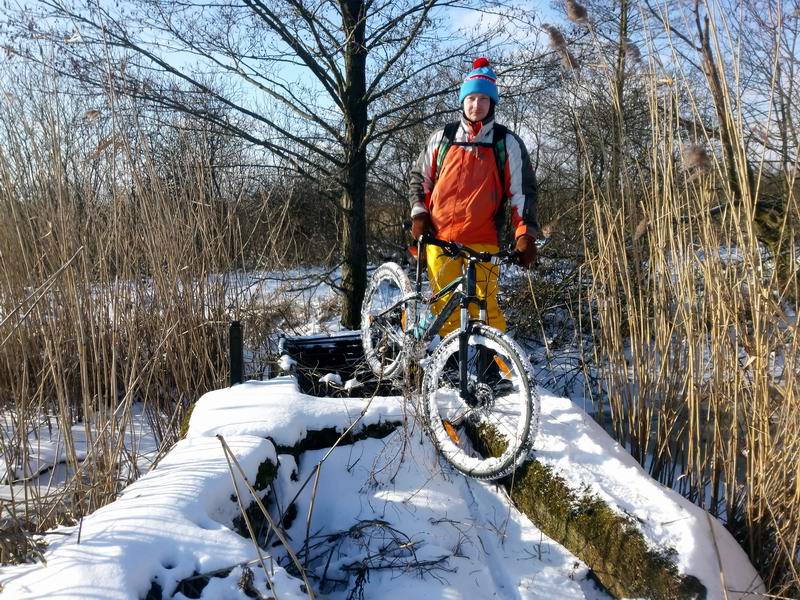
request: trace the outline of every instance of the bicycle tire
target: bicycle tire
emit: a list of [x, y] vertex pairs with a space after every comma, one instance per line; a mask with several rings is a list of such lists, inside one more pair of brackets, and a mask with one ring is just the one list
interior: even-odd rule
[[[440, 455], [458, 471], [473, 478], [489, 480], [501, 478], [516, 469], [527, 457], [537, 434], [540, 411], [540, 400], [523, 353], [517, 344], [502, 332], [485, 324], [471, 325], [468, 341], [471, 356], [468, 360], [468, 376], [481, 402], [470, 406], [462, 397], [460, 389], [460, 371], [458, 367], [459, 330], [449, 334], [435, 350], [425, 371], [422, 394], [426, 428]], [[504, 387], [505, 393], [493, 390], [491, 383], [482, 383], [482, 378], [476, 371], [479, 355], [489, 350], [500, 359], [498, 370], [503, 372], [493, 385], [497, 388]], [[492, 428], [485, 432], [501, 446], [503, 438], [507, 445], [498, 453], [497, 448], [490, 449], [477, 442], [475, 432], [482, 427]]]
[[396, 379], [403, 376], [403, 367], [406, 354], [405, 333], [406, 326], [414, 323], [414, 313], [415, 307], [413, 302], [400, 304], [396, 309], [385, 315], [377, 317], [403, 297], [409, 296], [412, 292], [412, 285], [408, 276], [397, 263], [387, 262], [378, 267], [371, 277], [365, 293], [361, 316], [361, 337], [366, 361], [375, 375], [380, 378]]

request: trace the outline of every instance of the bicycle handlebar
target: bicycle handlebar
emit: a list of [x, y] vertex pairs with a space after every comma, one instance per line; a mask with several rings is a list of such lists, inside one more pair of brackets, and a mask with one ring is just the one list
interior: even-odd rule
[[515, 250], [501, 250], [496, 253], [484, 252], [480, 252], [458, 242], [442, 240], [428, 233], [423, 233], [418, 240], [421, 245], [427, 244], [437, 246], [443, 248], [446, 254], [454, 256], [462, 256], [468, 258], [473, 258], [480, 262], [490, 262], [494, 259], [498, 259], [502, 262], [509, 262], [517, 264], [519, 261], [520, 253]]

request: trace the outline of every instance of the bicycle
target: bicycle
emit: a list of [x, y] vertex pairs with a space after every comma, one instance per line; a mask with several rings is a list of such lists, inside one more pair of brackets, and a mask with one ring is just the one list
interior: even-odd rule
[[[514, 262], [516, 253], [505, 251], [494, 253], [478, 252], [462, 244], [445, 241], [424, 233], [418, 243], [418, 256], [422, 256], [423, 246], [429, 244], [440, 246], [446, 255], [467, 260], [462, 275], [436, 293], [426, 298], [422, 291], [422, 262], [418, 259], [414, 288], [406, 272], [396, 263], [388, 262], [378, 267], [370, 279], [363, 304], [361, 336], [366, 359], [375, 375], [383, 379], [401, 380], [406, 376], [411, 361], [423, 359], [427, 347], [453, 312], [460, 309], [460, 328], [445, 336], [424, 364], [421, 394], [424, 427], [440, 454], [457, 470], [471, 477], [489, 480], [503, 477], [518, 467], [526, 458], [536, 436], [540, 411], [540, 400], [523, 353], [515, 342], [504, 333], [486, 324], [486, 301], [476, 294], [476, 273], [479, 263], [490, 263], [498, 266]], [[450, 294], [449, 298], [437, 316], [431, 320], [420, 316], [419, 306], [427, 307]], [[472, 303], [479, 307], [479, 319], [469, 318], [469, 307]]]

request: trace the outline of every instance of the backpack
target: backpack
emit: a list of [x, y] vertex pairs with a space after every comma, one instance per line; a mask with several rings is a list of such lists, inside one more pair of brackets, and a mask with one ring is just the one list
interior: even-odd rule
[[445, 156], [451, 145], [462, 146], [480, 146], [484, 147], [488, 146], [492, 147], [498, 174], [501, 185], [501, 206], [504, 206], [507, 199], [506, 194], [505, 167], [507, 156], [505, 141], [508, 130], [505, 126], [495, 123], [493, 127], [493, 138], [491, 143], [485, 142], [476, 143], [474, 142], [455, 142], [455, 137], [461, 122], [450, 122], [444, 128], [444, 134], [438, 148], [436, 167], [434, 174], [434, 186], [443, 165]]

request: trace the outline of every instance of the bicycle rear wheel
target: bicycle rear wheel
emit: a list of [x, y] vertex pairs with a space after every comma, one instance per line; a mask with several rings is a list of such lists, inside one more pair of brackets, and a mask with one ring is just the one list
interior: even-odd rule
[[423, 399], [426, 425], [432, 440], [443, 457], [460, 472], [479, 479], [496, 479], [507, 475], [524, 461], [532, 447], [538, 426], [540, 401], [527, 369], [527, 362], [517, 344], [499, 330], [483, 325], [473, 325], [469, 333], [466, 375], [468, 392], [465, 396], [462, 392], [459, 358], [459, 331], [453, 332], [442, 341], [432, 356], [423, 380]]
[[407, 326], [414, 323], [414, 304], [401, 302], [404, 297], [408, 297], [412, 292], [411, 282], [400, 266], [392, 262], [383, 264], [375, 270], [368, 285], [362, 307], [361, 324], [361, 337], [366, 360], [375, 375], [384, 378], [397, 378], [402, 376], [405, 356], [405, 330]]

